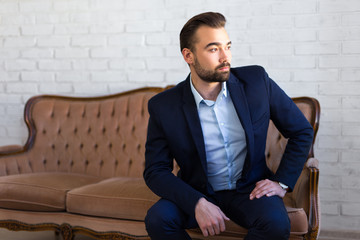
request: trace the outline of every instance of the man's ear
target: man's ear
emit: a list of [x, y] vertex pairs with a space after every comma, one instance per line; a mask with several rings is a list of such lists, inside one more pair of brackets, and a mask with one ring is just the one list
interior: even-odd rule
[[194, 56], [191, 50], [187, 48], [185, 48], [182, 50], [182, 54], [184, 59], [188, 64], [192, 64], [194, 61]]

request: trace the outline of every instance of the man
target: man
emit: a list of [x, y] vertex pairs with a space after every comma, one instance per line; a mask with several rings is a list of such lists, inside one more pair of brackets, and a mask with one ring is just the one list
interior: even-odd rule
[[[225, 228], [225, 222], [230, 219], [249, 230], [246, 239], [289, 239], [290, 225], [287, 213], [282, 200], [286, 192], [292, 190], [300, 174], [307, 157], [313, 137], [313, 130], [301, 112], [287, 95], [269, 78], [264, 69], [258, 66], [250, 66], [230, 69], [231, 57], [231, 42], [224, 27], [226, 20], [222, 14], [209, 12], [195, 16], [185, 24], [180, 34], [181, 49], [184, 60], [188, 63], [191, 73], [186, 79], [175, 87], [152, 98], [149, 102], [149, 120], [144, 177], [147, 184], [152, 191], [162, 198], [150, 208], [145, 220], [147, 230], [151, 239], [172, 240], [190, 238], [185, 229], [200, 227], [204, 236], [220, 234]], [[289, 140], [278, 171], [274, 174], [267, 168], [264, 155], [268, 125], [271, 118], [281, 133]], [[172, 174], [174, 158], [181, 169], [176, 177]]]

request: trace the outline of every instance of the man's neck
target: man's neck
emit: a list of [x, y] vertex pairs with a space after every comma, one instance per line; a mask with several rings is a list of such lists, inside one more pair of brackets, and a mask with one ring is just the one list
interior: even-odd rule
[[204, 81], [197, 76], [192, 76], [191, 79], [193, 84], [195, 88], [202, 97], [203, 99], [208, 100], [216, 101], [217, 97], [219, 94], [222, 88], [222, 83], [220, 82], [208, 82]]

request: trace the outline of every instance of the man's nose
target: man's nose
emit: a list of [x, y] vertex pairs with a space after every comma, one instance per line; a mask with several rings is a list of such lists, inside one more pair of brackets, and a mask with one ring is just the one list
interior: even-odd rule
[[220, 52], [220, 57], [219, 61], [222, 63], [224, 62], [228, 62], [231, 58], [231, 54], [230, 50], [224, 49], [223, 48]]

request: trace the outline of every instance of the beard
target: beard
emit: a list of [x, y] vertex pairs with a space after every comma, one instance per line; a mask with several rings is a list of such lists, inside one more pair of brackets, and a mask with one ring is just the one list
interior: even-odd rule
[[219, 65], [214, 69], [216, 70], [210, 70], [203, 68], [196, 58], [194, 60], [194, 67], [195, 71], [197, 74], [203, 81], [211, 83], [212, 82], [224, 82], [228, 80], [230, 75], [230, 71], [224, 72], [217, 72], [218, 69], [228, 66], [229, 68], [231, 63], [225, 62]]

